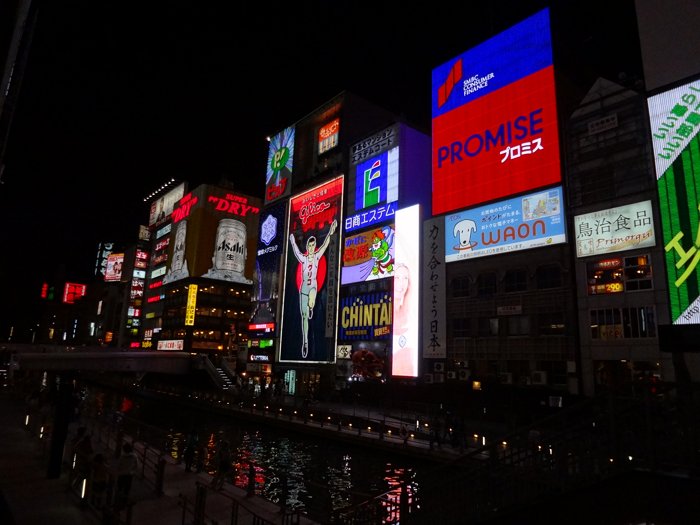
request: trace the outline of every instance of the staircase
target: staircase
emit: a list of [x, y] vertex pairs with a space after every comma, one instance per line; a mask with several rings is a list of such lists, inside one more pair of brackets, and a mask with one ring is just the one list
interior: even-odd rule
[[220, 367], [215, 367], [216, 373], [219, 379], [217, 382], [222, 390], [229, 390], [233, 388], [233, 383], [230, 377], [224, 369]]

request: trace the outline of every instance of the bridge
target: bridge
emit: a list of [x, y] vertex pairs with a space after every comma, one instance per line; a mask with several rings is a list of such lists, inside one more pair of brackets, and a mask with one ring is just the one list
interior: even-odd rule
[[183, 352], [135, 351], [122, 351], [99, 347], [77, 347], [57, 345], [38, 345], [4, 344], [1, 349], [10, 352], [11, 358], [10, 364], [15, 369], [21, 370], [62, 371], [87, 371], [132, 372], [138, 373], [155, 372], [167, 374], [188, 374], [195, 368], [204, 368], [198, 362], [202, 358], [194, 354]]

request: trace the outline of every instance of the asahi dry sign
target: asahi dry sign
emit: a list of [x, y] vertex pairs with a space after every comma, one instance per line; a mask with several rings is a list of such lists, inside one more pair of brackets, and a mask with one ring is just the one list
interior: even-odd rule
[[261, 204], [260, 199], [235, 193], [227, 189], [203, 184], [182, 198], [172, 212], [173, 224], [169, 246], [168, 269], [162, 282], [167, 283], [190, 277], [204, 277], [225, 281], [251, 284], [255, 263], [256, 238]]

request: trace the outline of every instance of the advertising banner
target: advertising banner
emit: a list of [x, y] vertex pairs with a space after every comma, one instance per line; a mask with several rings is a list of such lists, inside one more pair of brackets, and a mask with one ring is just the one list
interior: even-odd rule
[[181, 183], [161, 197], [152, 202], [150, 207], [149, 226], [152, 226], [163, 221], [169, 217], [178, 201], [184, 196], [185, 188], [185, 183]]
[[393, 224], [358, 234], [344, 237], [343, 246], [343, 265], [341, 271], [341, 285], [392, 277], [394, 272], [394, 241], [395, 237]]
[[290, 194], [291, 188], [291, 179], [293, 168], [293, 164], [295, 137], [295, 131], [294, 127], [289, 127], [279, 133], [271, 138], [269, 148], [267, 165], [264, 204], [268, 204]]
[[445, 359], [447, 346], [446, 335], [446, 283], [444, 255], [445, 251], [445, 224], [444, 217], [437, 217], [424, 222], [423, 231], [422, 282], [423, 296], [422, 319], [422, 341], [423, 357], [430, 359]]
[[565, 221], [562, 205], [562, 188], [558, 186], [545, 191], [530, 194], [462, 211], [445, 217], [445, 261], [449, 262], [552, 245], [566, 242]]
[[648, 247], [656, 246], [651, 200], [617, 207], [576, 216], [574, 218], [577, 257], [583, 257]]
[[[173, 230], [168, 247], [169, 251], [167, 272], [163, 278], [165, 284], [189, 277], [203, 277], [223, 281], [251, 284], [254, 271], [256, 244], [255, 239], [259, 225], [260, 199], [234, 193], [227, 189], [208, 185], [201, 185], [192, 192], [184, 196], [172, 212]], [[151, 277], [158, 277], [153, 271]]]
[[697, 265], [700, 260], [700, 225], [700, 195], [698, 191], [700, 184], [700, 87], [700, 79], [649, 98], [648, 103], [659, 199], [660, 217], [665, 252], [671, 317], [673, 324], [700, 324], [700, 275]]
[[398, 201], [399, 161], [399, 148], [395, 147], [390, 150], [383, 152], [356, 165], [355, 180], [354, 211], [358, 211], [381, 204]]
[[393, 281], [394, 286], [393, 293], [392, 371], [392, 376], [411, 377], [418, 377], [418, 367], [420, 322], [419, 317], [421, 281], [420, 266], [421, 227], [420, 204], [396, 211], [396, 257]]
[[556, 183], [561, 181], [556, 103], [549, 20], [549, 10], [545, 9], [513, 27], [433, 70], [432, 77], [432, 155], [433, 197], [432, 214], [437, 215]]
[[285, 201], [265, 209], [261, 214], [255, 268], [255, 285], [252, 296], [253, 302], [264, 302], [279, 298], [279, 282], [282, 257], [286, 246], [285, 232], [287, 208]]
[[344, 177], [340, 176], [291, 198], [289, 209], [285, 280], [279, 360], [289, 362], [331, 362], [335, 360], [336, 310], [340, 253], [339, 233], [338, 226], [341, 220]]
[[107, 282], [117, 282], [121, 280], [122, 274], [122, 269], [124, 258], [124, 253], [111, 253], [107, 258], [107, 262], [105, 270], [104, 279]]
[[370, 341], [380, 339], [390, 339], [392, 332], [392, 318], [393, 314], [392, 293], [380, 291], [375, 293], [352, 295], [343, 295], [340, 300], [339, 311], [338, 339], [343, 342], [356, 340]]

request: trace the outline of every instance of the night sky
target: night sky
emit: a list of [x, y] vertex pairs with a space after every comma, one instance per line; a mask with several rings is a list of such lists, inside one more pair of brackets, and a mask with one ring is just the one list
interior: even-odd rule
[[[343, 0], [277, 3], [255, 2], [101, 2], [78, 0], [67, 2], [40, 2], [38, 20], [5, 154], [0, 199], [0, 281], [6, 287], [0, 315], [0, 341], [6, 341], [9, 326], [29, 316], [42, 282], [60, 275], [84, 283], [93, 276], [98, 241], [135, 242], [139, 224], [147, 224], [148, 210], [142, 199], [171, 178], [189, 181], [190, 188], [228, 178], [239, 192], [262, 197], [267, 150], [265, 138], [298, 121], [345, 89], [388, 109], [424, 130], [430, 130], [430, 77], [432, 69], [547, 6], [551, 6], [560, 99], [579, 100], [598, 75], [615, 81], [622, 71], [630, 78], [642, 77], [633, 0], [605, 2], [594, 0], [408, 3], [395, 1], [373, 2]], [[559, 107], [562, 120], [574, 107]]]

